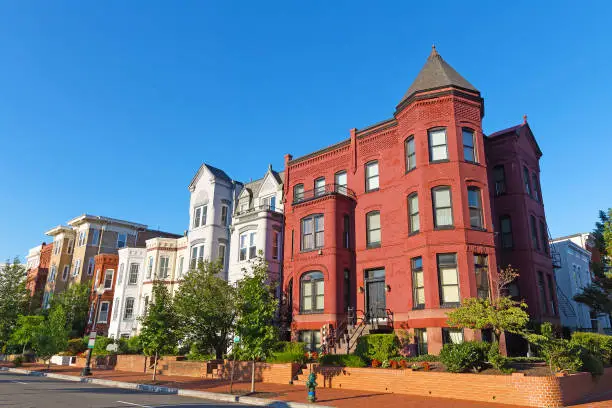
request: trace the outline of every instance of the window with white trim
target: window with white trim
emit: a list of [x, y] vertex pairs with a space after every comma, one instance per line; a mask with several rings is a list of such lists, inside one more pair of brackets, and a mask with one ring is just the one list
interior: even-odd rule
[[413, 309], [421, 309], [425, 307], [425, 298], [424, 279], [424, 275], [422, 261], [422, 257], [416, 257], [411, 259], [412, 276], [413, 292]]
[[200, 244], [202, 245], [194, 245], [191, 250], [191, 254], [190, 265], [191, 269], [193, 269], [197, 268], [200, 263], [204, 261], [204, 244]]
[[314, 196], [317, 197], [323, 195], [325, 192], [325, 178], [323, 177], [319, 177], [321, 178], [317, 178], [314, 182]]
[[240, 235], [240, 239], [239, 246], [240, 244], [239, 251], [239, 261], [243, 261], [247, 259], [247, 250], [248, 252], [247, 243], [247, 233], [244, 233]]
[[78, 246], [84, 246], [86, 243], [86, 235], [85, 231], [79, 231], [78, 236]]
[[343, 170], [338, 172], [334, 174], [336, 192], [347, 195], [347, 172]]
[[74, 239], [69, 239], [68, 244], [66, 251], [67, 254], [71, 255], [73, 253], [74, 245]]
[[257, 256], [256, 239], [256, 232], [250, 232], [249, 235], [249, 259], [253, 259]]
[[277, 260], [279, 259], [279, 255], [280, 251], [279, 252], [280, 244], [280, 232], [278, 231], [273, 231], [272, 234], [272, 259]]
[[56, 264], [52, 265], [48, 280], [51, 282], [54, 282], [55, 280], [57, 269]]
[[134, 305], [135, 299], [132, 297], [127, 297], [126, 300], [124, 310], [123, 319], [125, 320], [129, 320], [133, 318], [134, 316]]
[[195, 208], [194, 211], [193, 228], [197, 228], [206, 225], [207, 219], [207, 205], [203, 205]]
[[301, 313], [323, 313], [324, 309], [324, 278], [322, 273], [318, 271], [305, 273], [300, 279], [301, 285], [301, 294], [300, 309]]
[[104, 282], [104, 288], [107, 289], [112, 289], [112, 287], [114, 271], [113, 269], [108, 269], [105, 271]]
[[108, 315], [110, 303], [107, 301], [102, 301], [100, 305], [100, 309], [98, 314], [98, 318], [97, 322], [100, 323], [107, 323], [108, 319]]
[[117, 243], [116, 247], [119, 248], [124, 248], [127, 244], [127, 234], [125, 233], [119, 233], [117, 237]]
[[[92, 276], [94, 271], [95, 264], [95, 260], [94, 257], [90, 257], [88, 263], [87, 275], [90, 276]], [[80, 260], [79, 261], [80, 263]]]
[[158, 278], [161, 279], [165, 279], [168, 277], [169, 271], [169, 257], [165, 256], [160, 256], [159, 260], [158, 271]]
[[230, 208], [226, 205], [222, 205], [221, 208], [221, 225], [226, 226], [227, 226], [228, 222], [228, 208]]
[[100, 234], [100, 230], [96, 229], [91, 229], [90, 232], [92, 234], [91, 243], [92, 246], [96, 246], [99, 245]]
[[460, 300], [460, 296], [458, 276], [457, 261], [456, 253], [449, 253], [445, 254], [437, 254], [437, 260], [439, 276], [440, 292], [440, 303], [444, 306], [454, 306], [459, 304]]
[[416, 154], [414, 136], [410, 136], [405, 142], [406, 167], [406, 173], [416, 168]]
[[149, 256], [148, 261], [147, 270], [146, 279], [151, 279], [153, 272], [153, 265], [154, 263], [153, 256]]
[[114, 300], [113, 307], [112, 320], [116, 320], [118, 315], [118, 311], [120, 307], [120, 298], [118, 297], [117, 296]]
[[365, 192], [375, 191], [379, 189], [379, 168], [378, 161], [371, 161], [365, 165]]
[[413, 193], [408, 196], [409, 220], [409, 233], [411, 234], [419, 232], [420, 228], [419, 209], [418, 201], [418, 197], [417, 193]]
[[130, 263], [130, 270], [129, 274], [128, 285], [136, 285], [138, 282], [139, 266], [140, 265], [136, 263], [132, 263], [131, 265]]
[[179, 257], [179, 261], [177, 264], [177, 272], [176, 276], [180, 278], [182, 276], [184, 263], [184, 256], [180, 256], [182, 257]]
[[294, 186], [294, 195], [293, 202], [296, 203], [300, 202], [304, 200], [304, 185], [302, 184], [298, 184]]
[[483, 229], [483, 216], [481, 194], [481, 190], [476, 187], [468, 187], [468, 203], [470, 220], [470, 224], [471, 228]]
[[324, 214], [315, 214], [304, 218], [301, 221], [301, 231], [302, 235], [301, 240], [301, 250], [306, 251], [321, 248], [324, 246]]
[[432, 189], [432, 194], [434, 213], [434, 228], [448, 228], [453, 226], [452, 202], [451, 191], [450, 187], [446, 186], [440, 186]]
[[123, 280], [124, 270], [124, 263], [120, 264], [119, 271], [117, 278], [117, 285], [120, 286]]
[[53, 251], [54, 255], [58, 255], [60, 253], [61, 249], [62, 243], [60, 239], [54, 241]]
[[380, 247], [381, 243], [381, 230], [380, 211], [372, 211], [366, 214], [366, 243], [368, 248], [376, 247]]
[[218, 260], [222, 267], [223, 269], [225, 265], [225, 257], [226, 245], [224, 244], [219, 244], [218, 249]]
[[475, 145], [475, 133], [470, 129], [463, 128], [462, 133], [463, 142], [464, 160], [472, 163], [478, 163]]
[[62, 274], [62, 280], [65, 281], [68, 279], [70, 267], [69, 265], [64, 265], [63, 271]]
[[81, 260], [79, 259], [77, 259], [74, 266], [73, 272], [73, 276], [75, 276], [75, 277], [79, 275], [80, 271], [81, 264]]
[[429, 140], [430, 162], [434, 163], [435, 162], [448, 160], [447, 136], [445, 127], [438, 129], [433, 129], [428, 132], [429, 136]]

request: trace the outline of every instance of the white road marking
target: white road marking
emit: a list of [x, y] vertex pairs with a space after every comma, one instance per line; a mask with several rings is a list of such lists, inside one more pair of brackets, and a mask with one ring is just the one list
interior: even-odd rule
[[152, 408], [152, 407], [144, 405], [133, 403], [121, 401], [116, 401], [116, 402], [128, 405], [141, 407], [146, 408]]
[[26, 385], [28, 384], [25, 382], [24, 382], [13, 380], [12, 382]]

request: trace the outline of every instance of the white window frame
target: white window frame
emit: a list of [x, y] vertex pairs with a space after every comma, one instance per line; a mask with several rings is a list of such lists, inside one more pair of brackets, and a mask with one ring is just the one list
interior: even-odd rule
[[100, 239], [100, 230], [96, 229], [92, 229], [90, 230], [92, 235], [91, 244], [93, 246], [95, 246], [99, 245]]
[[204, 244], [199, 244], [191, 247], [190, 254], [190, 266], [193, 270], [194, 269], [198, 267], [199, 263], [204, 261]]
[[73, 271], [73, 276], [75, 277], [79, 275], [80, 271], [81, 263], [81, 259], [77, 259], [75, 262], [74, 268]]
[[[87, 274], [88, 276], [92, 276], [95, 268], [95, 261], [94, 257], [90, 257], [89, 260]], [[80, 260], [79, 261], [80, 263]]]
[[249, 231], [249, 259], [253, 259], [257, 257], [257, 246], [256, 241], [257, 237], [257, 233], [253, 231]]
[[226, 205], [222, 205], [221, 208], [221, 223], [223, 226], [227, 226], [228, 225], [229, 217], [229, 207]]
[[380, 182], [379, 177], [380, 173], [379, 164], [378, 160], [374, 160], [369, 162], [365, 166], [365, 191], [368, 192], [378, 191], [380, 188]]
[[158, 279], [165, 279], [169, 276], [169, 272], [170, 258], [167, 256], [160, 256], [158, 264], [158, 273], [157, 275]]
[[221, 266], [224, 267], [225, 265], [225, 261], [226, 245], [224, 244], [219, 244], [218, 249], [218, 260], [222, 261], [221, 262]]
[[[103, 284], [104, 289], [112, 289], [113, 285], [114, 270], [112, 269], [106, 269], [104, 273], [104, 277]], [[110, 284], [108, 285], [107, 286], [109, 273], [110, 273]]]
[[[193, 221], [193, 229], [201, 227], [206, 225], [207, 221], [207, 205], [199, 205], [201, 206], [194, 207], [194, 213], [193, 211], [194, 216]], [[199, 217], [195, 216], [198, 212], [199, 210]]]
[[[108, 317], [110, 306], [110, 302], [108, 301], [102, 301], [99, 308], [98, 313], [97, 323], [108, 323]], [[106, 305], [105, 318], [106, 319], [101, 319], [102, 314], [103, 310], [102, 311], [104, 305]]]
[[79, 247], [87, 245], [86, 244], [86, 232], [84, 231], [79, 231], [78, 236], [78, 245]]
[[65, 282], [68, 278], [70, 274], [70, 265], [67, 264], [66, 266], [65, 264], [62, 273], [62, 281], [64, 281]]
[[116, 283], [118, 287], [120, 285], [122, 284], [124, 272], [125, 267], [124, 263], [121, 263], [119, 267], [119, 270]]
[[111, 321], [117, 319], [119, 308], [120, 310], [120, 297], [116, 297], [114, 300], [113, 307], [113, 311]]
[[281, 239], [281, 235], [280, 231], [273, 231], [272, 234], [273, 234], [272, 239], [272, 253], [271, 255], [272, 259], [277, 260], [280, 258], [280, 251], [281, 245], [280, 241]]
[[70, 255], [73, 253], [74, 247], [74, 239], [70, 238], [72, 239], [69, 239], [67, 249], [66, 247], [66, 252], [69, 256]]
[[[117, 249], [124, 248], [127, 246], [128, 233], [118, 233], [117, 237], [117, 241], [116, 245]], [[122, 235], [123, 236], [126, 238], [122, 241], [121, 239]], [[121, 247], [120, 244], [122, 242], [123, 242], [123, 245]]]
[[149, 280], [152, 278], [153, 274], [153, 270], [154, 260], [153, 256], [149, 256], [148, 258], [147, 271], [146, 275], [146, 279]]
[[[446, 128], [436, 128], [428, 131], [429, 155], [430, 163], [443, 162], [449, 160], [448, 144], [448, 138]], [[444, 136], [444, 143], [440, 144], [434, 144], [434, 136], [442, 132]], [[443, 147], [444, 149], [443, 157], [437, 158], [434, 159], [434, 151]]]
[[178, 279], [179, 278], [182, 276], [184, 264], [184, 256], [180, 256], [179, 259], [179, 261], [177, 263], [177, 271], [176, 275]]
[[248, 247], [247, 243], [248, 237], [248, 232], [246, 232], [239, 235], [239, 261], [244, 261], [248, 259]]
[[[123, 313], [123, 320], [131, 320], [134, 318], [134, 314], [135, 298], [133, 297], [128, 297], [125, 299], [125, 303]], [[131, 308], [129, 315], [128, 313], [128, 306]], [[131, 307], [130, 305], [131, 302]]]
[[51, 270], [49, 276], [49, 280], [50, 282], [54, 282], [56, 277], [57, 269], [57, 267], [54, 263], [51, 267]]
[[130, 266], [129, 274], [127, 284], [130, 285], [137, 285], [138, 283], [139, 268], [139, 264], [137, 263], [131, 263]]
[[54, 255], [58, 255], [60, 252], [62, 245], [62, 240], [59, 239], [54, 241], [54, 247], [53, 249]]

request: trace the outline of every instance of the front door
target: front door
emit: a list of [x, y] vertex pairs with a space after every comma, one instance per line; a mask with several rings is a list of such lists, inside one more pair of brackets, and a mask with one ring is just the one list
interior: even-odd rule
[[376, 270], [372, 270], [366, 271], [366, 306], [369, 319], [382, 319], [386, 318], [386, 303], [385, 282], [384, 269], [378, 269]]

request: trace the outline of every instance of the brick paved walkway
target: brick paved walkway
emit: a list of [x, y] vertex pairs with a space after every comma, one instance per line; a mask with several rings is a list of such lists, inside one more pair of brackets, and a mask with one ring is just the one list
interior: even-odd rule
[[[399, 394], [373, 393], [374, 392], [322, 388], [317, 389], [318, 403], [329, 406], [350, 408], [391, 407], [424, 408], [440, 408], [444, 407], [461, 408], [491, 407], [495, 408], [518, 407], [502, 404], [484, 403], [459, 400], [415, 396]], [[159, 375], [155, 384], [172, 387], [222, 393], [229, 393], [229, 385], [227, 381], [221, 380]], [[262, 383], [256, 383], [256, 395], [252, 396], [288, 401], [306, 402], [306, 391], [303, 386]], [[93, 370], [93, 377], [119, 381], [143, 383], [152, 383], [152, 376], [141, 373], [106, 370]], [[612, 407], [612, 395], [608, 395], [606, 400], [573, 406], [584, 408], [599, 408]], [[80, 372], [80, 368], [51, 365], [52, 372], [78, 376]], [[250, 389], [250, 383], [234, 383], [234, 392], [247, 393]], [[46, 366], [38, 364], [24, 364], [23, 368], [33, 370], [45, 370]]]

